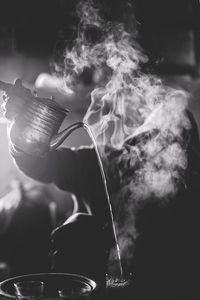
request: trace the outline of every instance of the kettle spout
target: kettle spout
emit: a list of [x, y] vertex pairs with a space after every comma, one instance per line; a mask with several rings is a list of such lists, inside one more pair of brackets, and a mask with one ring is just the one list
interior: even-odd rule
[[71, 125], [62, 131], [53, 136], [50, 143], [50, 151], [54, 150], [61, 145], [68, 136], [75, 130], [79, 128], [82, 128], [86, 125], [82, 122], [78, 122]]

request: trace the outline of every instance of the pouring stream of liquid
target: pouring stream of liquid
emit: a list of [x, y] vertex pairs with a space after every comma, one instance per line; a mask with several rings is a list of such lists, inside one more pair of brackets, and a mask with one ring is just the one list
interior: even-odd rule
[[91, 130], [88, 125], [82, 122], [77, 122], [79, 123], [74, 124], [74, 130], [71, 131], [71, 132], [81, 127], [85, 129], [90, 137], [94, 147], [97, 157], [100, 170], [104, 187], [105, 192], [108, 204], [108, 207], [111, 219], [112, 226], [114, 237], [116, 249], [117, 256], [119, 265], [120, 279], [122, 282], [123, 280], [123, 271], [122, 267], [120, 251], [119, 244], [118, 244], [116, 231], [114, 223], [113, 211], [112, 208], [109, 194], [107, 186], [106, 177], [104, 169], [97, 144], [93, 134]]

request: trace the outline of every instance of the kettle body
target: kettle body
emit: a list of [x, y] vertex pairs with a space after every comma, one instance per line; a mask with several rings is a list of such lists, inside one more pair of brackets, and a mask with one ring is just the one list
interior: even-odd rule
[[20, 112], [13, 117], [10, 125], [8, 134], [12, 143], [19, 149], [28, 154], [38, 156], [43, 156], [47, 152], [55, 149], [75, 130], [82, 127], [88, 127], [82, 122], [77, 122], [70, 125], [62, 131], [58, 132], [61, 125], [69, 110], [64, 108], [51, 98], [42, 98], [32, 95], [31, 91], [23, 87], [20, 79], [17, 79], [14, 85], [1, 81], [0, 82], [0, 90], [4, 91], [7, 95], [16, 96], [24, 100], [24, 106]]
[[28, 102], [25, 109], [24, 108], [23, 113], [16, 117], [12, 122], [9, 129], [9, 135], [12, 142], [16, 147], [25, 152], [29, 154], [36, 155], [40, 156], [51, 150], [51, 144], [52, 140], [57, 133], [64, 119], [68, 112], [68, 110], [62, 107], [52, 99], [44, 99], [36, 97], [32, 97], [31, 101]]

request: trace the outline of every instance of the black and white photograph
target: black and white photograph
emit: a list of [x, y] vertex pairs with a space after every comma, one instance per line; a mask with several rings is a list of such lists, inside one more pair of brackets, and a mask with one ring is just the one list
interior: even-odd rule
[[200, 0], [0, 0], [0, 253], [0, 300], [200, 300], [200, 66]]

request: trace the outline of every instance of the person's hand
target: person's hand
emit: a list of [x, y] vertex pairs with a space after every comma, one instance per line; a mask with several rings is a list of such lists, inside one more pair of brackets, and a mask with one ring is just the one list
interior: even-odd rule
[[14, 84], [15, 85], [10, 85], [10, 86], [7, 90], [2, 96], [3, 100], [2, 109], [3, 107], [3, 114], [5, 118], [11, 121], [16, 118], [16, 116], [23, 113], [25, 105], [28, 100], [32, 96], [31, 91], [23, 86], [22, 83], [21, 79], [17, 79]]

